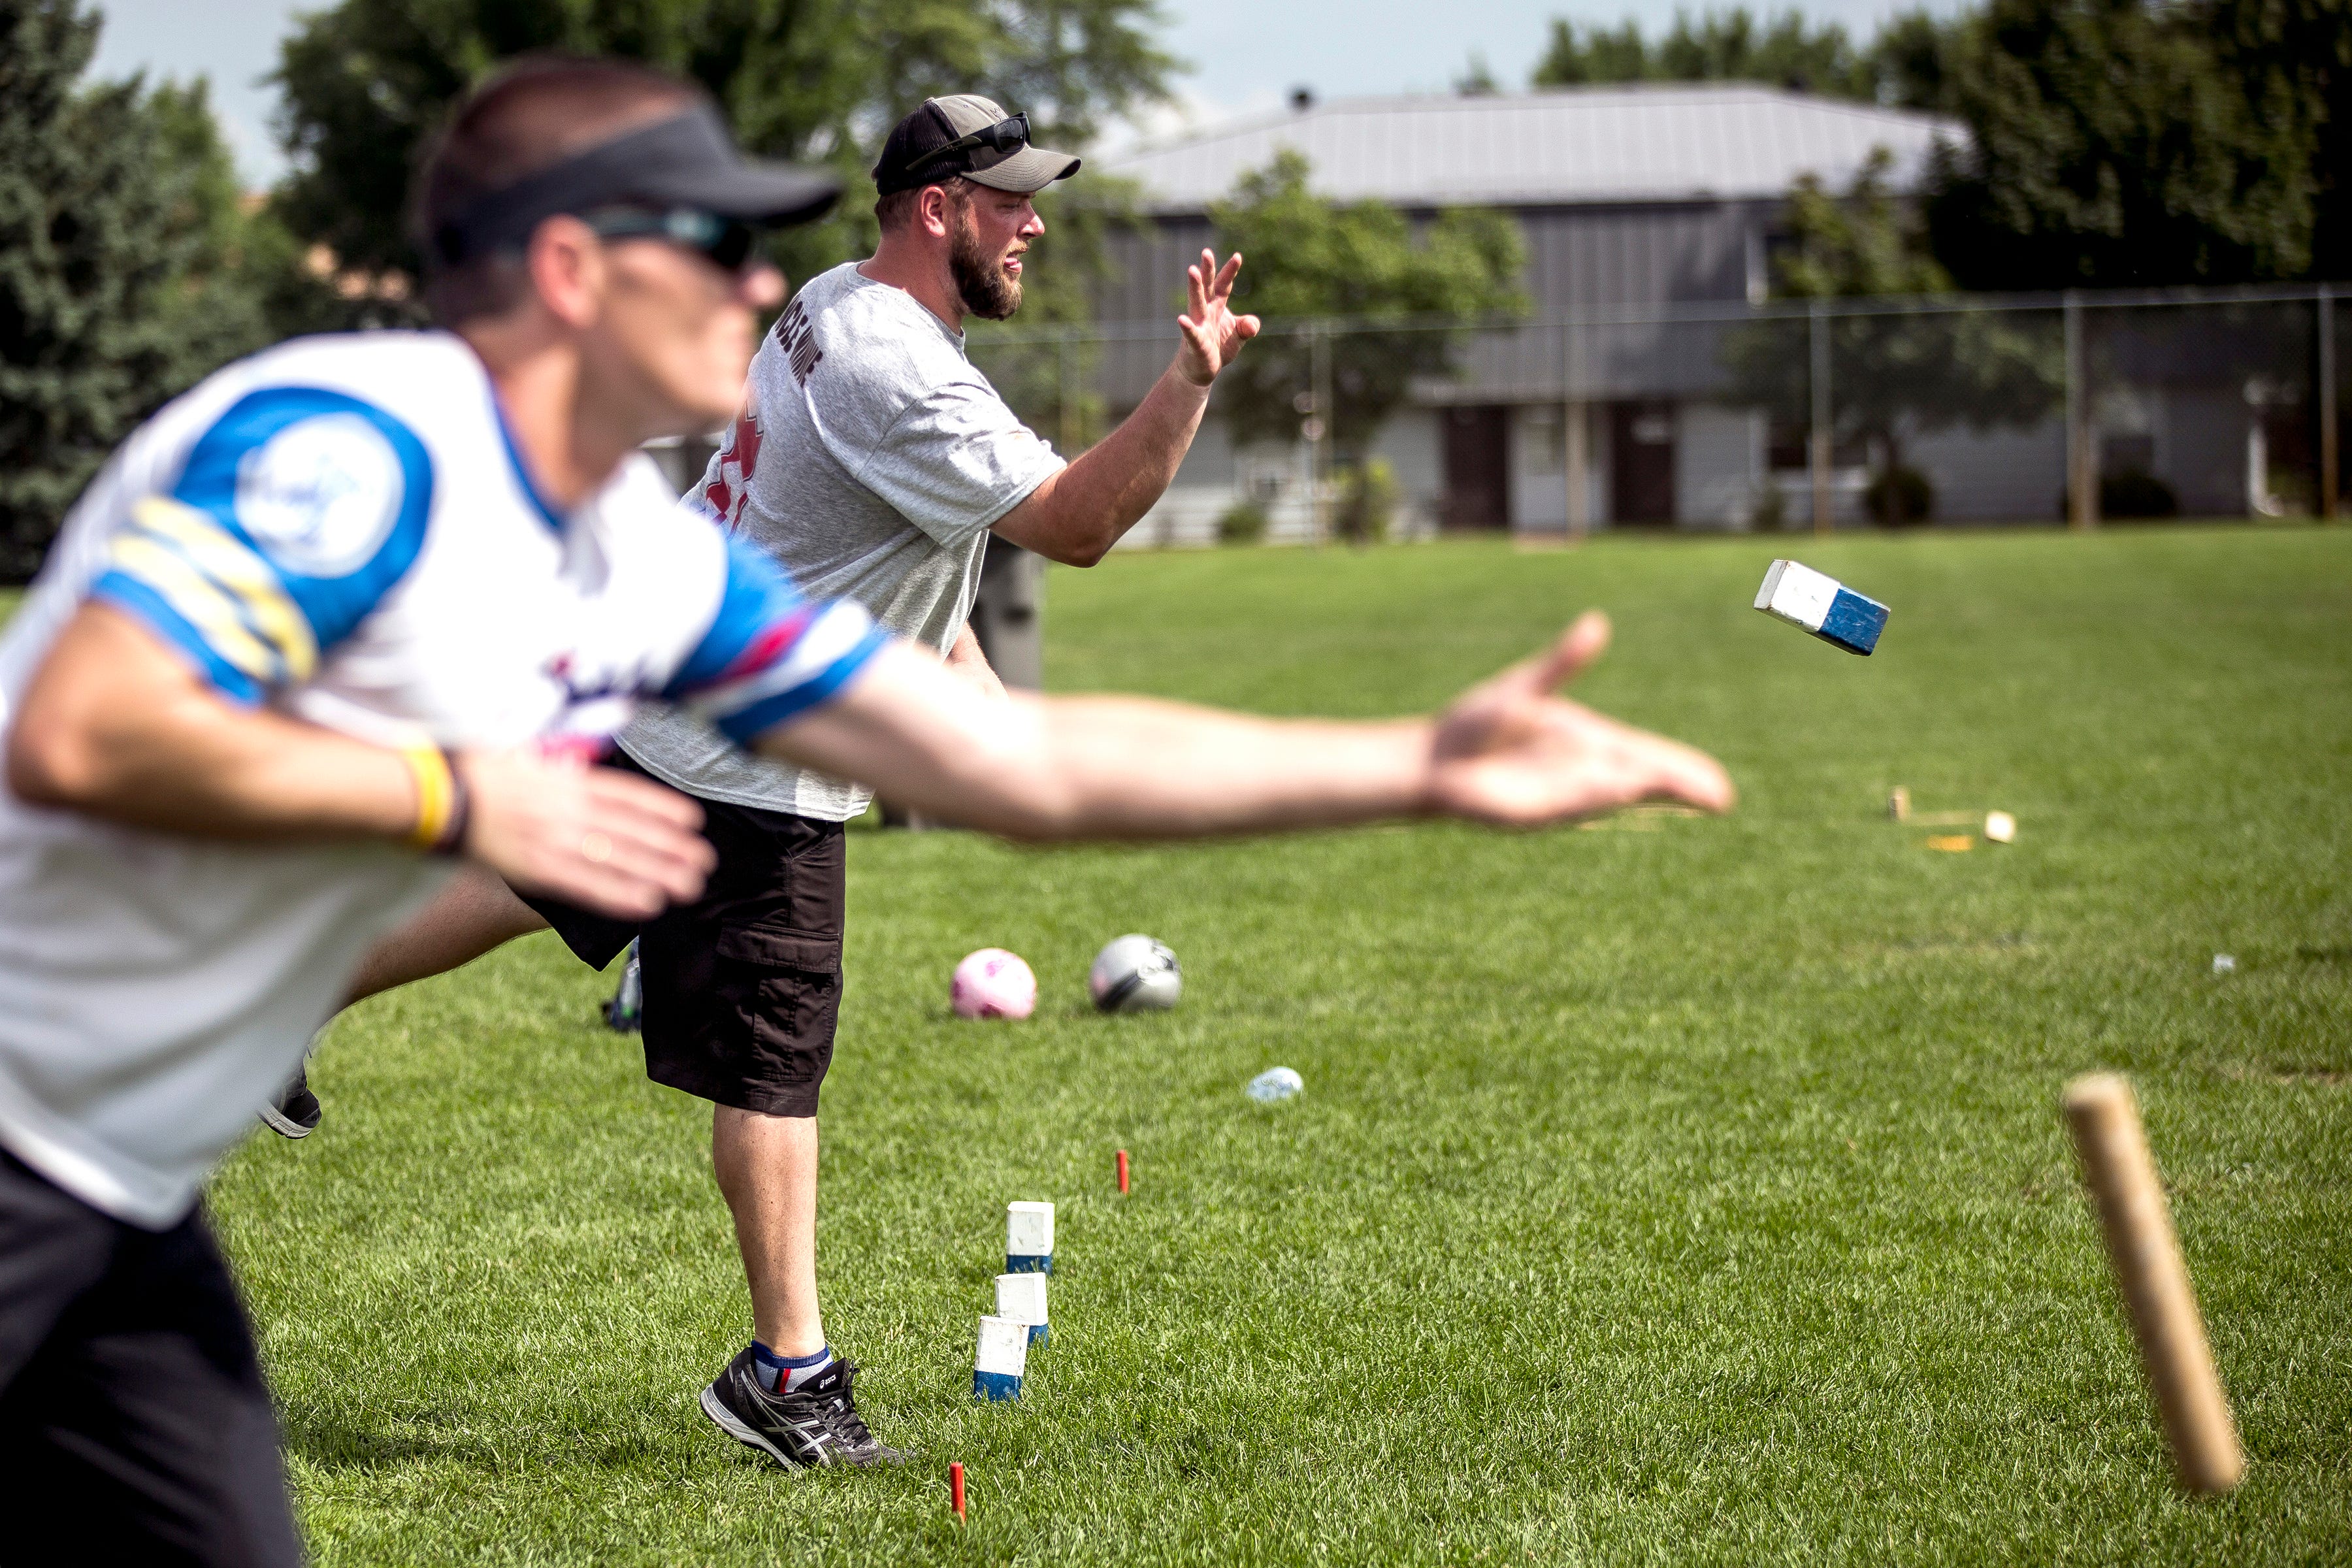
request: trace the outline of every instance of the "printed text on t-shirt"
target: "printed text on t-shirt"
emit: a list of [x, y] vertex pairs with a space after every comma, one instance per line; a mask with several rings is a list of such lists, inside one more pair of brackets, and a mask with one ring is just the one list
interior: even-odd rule
[[803, 300], [796, 299], [778, 323], [779, 341], [786, 352], [795, 380], [803, 386], [815, 367], [824, 356], [814, 342]]

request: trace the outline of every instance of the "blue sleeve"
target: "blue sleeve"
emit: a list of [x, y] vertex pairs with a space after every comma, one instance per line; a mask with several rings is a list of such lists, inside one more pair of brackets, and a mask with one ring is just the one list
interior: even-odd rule
[[804, 599], [767, 555], [737, 536], [727, 536], [726, 583], [714, 618], [663, 695], [706, 718], [740, 745], [835, 696], [889, 639], [861, 607], [845, 600], [819, 604]]
[[132, 614], [181, 650], [220, 690], [242, 701], [310, 677], [322, 652], [348, 637], [413, 565], [422, 548], [432, 500], [433, 467], [422, 443], [405, 425], [363, 401], [319, 388], [275, 387], [249, 393], [197, 439], [170, 494], [142, 499], [118, 530], [90, 594]]

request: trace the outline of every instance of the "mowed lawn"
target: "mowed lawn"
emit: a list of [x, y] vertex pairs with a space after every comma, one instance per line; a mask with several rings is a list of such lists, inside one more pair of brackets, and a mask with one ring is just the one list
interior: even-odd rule
[[[1894, 606], [1880, 654], [1854, 659], [1748, 607], [1776, 541], [1619, 542], [1534, 555], [1493, 544], [1139, 556], [1050, 579], [1052, 684], [1138, 689], [1283, 712], [1387, 713], [1430, 707], [1592, 604], [1617, 616], [1617, 647], [1580, 689], [1594, 704], [1714, 749], [1745, 791], [1738, 815], [1509, 836], [1438, 824], [1192, 848], [1020, 851], [963, 833], [856, 837], [847, 1007], [827, 1091], [821, 1264], [832, 1342], [863, 1364], [863, 1407], [911, 1462], [890, 1474], [779, 1473], [706, 1424], [695, 1395], [749, 1334], [748, 1305], [707, 1161], [708, 1110], [645, 1080], [635, 1046], [595, 1022], [609, 986], [544, 936], [359, 1010], [330, 1036], [314, 1069], [328, 1121], [304, 1145], [257, 1136], [227, 1163], [212, 1200], [261, 1330], [305, 1529], [322, 1563], [838, 1563], [2312, 1562], [2352, 1556], [2352, 531], [2185, 529], [1779, 543]], [[2096, 1067], [2133, 1075], [2252, 1458], [2245, 1488], [2218, 1503], [2177, 1495], [2063, 1136], [2061, 1086]], [[968, 1375], [1012, 1198], [1058, 1204], [1053, 1334], [1017, 1406], [975, 1406]], [[1173, 1015], [1104, 1020], [1087, 1008], [1082, 977], [1097, 945], [1130, 930], [1175, 946], [1188, 991]], [[1045, 994], [1031, 1023], [968, 1025], [945, 1006], [951, 964], [991, 943], [1024, 953]], [[1940, 853], [1883, 811], [1897, 783], [1923, 812], [2011, 810], [2020, 841]], [[1241, 1086], [1277, 1062], [1305, 1075], [1302, 1098], [1261, 1108]], [[949, 1461], [968, 1467], [971, 1524], [949, 1517]], [[1114, 1192], [1117, 1148], [1134, 1154], [1133, 1194]]]

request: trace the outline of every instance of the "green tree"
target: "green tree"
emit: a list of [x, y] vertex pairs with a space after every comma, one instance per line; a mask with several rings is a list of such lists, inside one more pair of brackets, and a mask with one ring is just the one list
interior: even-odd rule
[[1868, 67], [1875, 86], [1875, 99], [1884, 105], [1947, 113], [1953, 111], [1952, 56], [1969, 25], [1969, 14], [1948, 20], [1922, 10], [1895, 15], [1884, 21], [1867, 53]]
[[1964, 288], [2011, 289], [2240, 282], [2302, 276], [2311, 264], [2315, 174], [2308, 121], [2272, 110], [2221, 63], [2205, 14], [2147, 0], [1996, 0], [1963, 28], [1946, 59], [1946, 95], [1971, 134], [1941, 149], [1929, 176], [1929, 223], [1935, 254]]
[[1453, 85], [1456, 95], [1464, 97], [1489, 97], [1498, 95], [1502, 89], [1482, 52], [1473, 51], [1468, 58], [1464, 74], [1456, 78]]
[[1847, 32], [1835, 23], [1814, 26], [1793, 10], [1762, 21], [1743, 6], [1694, 17], [1679, 12], [1670, 31], [1652, 46], [1631, 18], [1614, 29], [1555, 18], [1548, 50], [1535, 69], [1534, 81], [1538, 87], [1632, 81], [1754, 81], [1826, 95], [1869, 100], [1876, 96], [1876, 81], [1869, 61], [1856, 50]]
[[1173, 61], [1150, 40], [1154, 0], [344, 0], [307, 17], [281, 48], [279, 134], [295, 168], [280, 193], [279, 210], [296, 235], [328, 247], [345, 266], [377, 274], [415, 272], [402, 220], [408, 177], [419, 144], [457, 96], [507, 57], [543, 47], [617, 54], [676, 69], [710, 90], [746, 148], [761, 155], [831, 163], [845, 176], [851, 197], [828, 223], [786, 236], [782, 258], [796, 276], [843, 258], [872, 240], [870, 215], [856, 195], [880, 136], [898, 117], [930, 94], [979, 89], [1030, 114], [1041, 138], [1086, 142], [1108, 116], [1164, 95]]
[[[1898, 479], [1910, 437], [1952, 427], [2031, 426], [2047, 415], [2063, 393], [2063, 351], [2054, 327], [1950, 301], [1921, 299], [1918, 308], [1894, 308], [1882, 314], [1832, 317], [1826, 324], [1832, 366], [1833, 445], [1864, 449], [1891, 497], [1904, 494]], [[1882, 151], [1874, 154], [1844, 194], [1833, 195], [1811, 174], [1798, 181], [1786, 211], [1783, 244], [1774, 263], [1775, 293], [1785, 300], [1949, 296], [1953, 279], [1930, 252], [1920, 215], [1890, 185], [1891, 159]], [[1780, 316], [1741, 328], [1726, 338], [1725, 355], [1739, 401], [1762, 406], [1783, 424], [1803, 426], [1811, 421], [1811, 363], [1804, 320]]]
[[210, 106], [208, 82], [200, 78], [187, 86], [166, 82], [155, 89], [146, 104], [156, 129], [163, 163], [184, 181], [170, 226], [188, 244], [178, 279], [161, 300], [167, 331], [183, 343], [189, 363], [201, 374], [310, 325], [292, 307], [311, 290], [325, 288], [302, 269], [295, 240], [266, 208], [245, 194]]
[[2256, 121], [2284, 129], [2299, 148], [2295, 155], [2310, 205], [2309, 276], [2332, 280], [2352, 278], [2352, 0], [2209, 0], [2194, 11], [2195, 23], [2213, 46]]
[[1632, 18], [1613, 28], [1554, 19], [1549, 48], [1533, 74], [1536, 87], [1652, 81], [1758, 81], [1794, 90], [1899, 107], [1940, 110], [1948, 109], [1948, 54], [1967, 18], [1946, 20], [1921, 9], [1889, 16], [1866, 47], [1860, 47], [1835, 23], [1814, 26], [1793, 10], [1759, 21], [1754, 13], [1738, 7], [1694, 18], [1679, 12], [1672, 30], [1653, 45]]
[[1554, 17], [1551, 23], [1549, 42], [1531, 78], [1536, 88], [1615, 84], [1656, 79], [1652, 52], [1636, 21], [1629, 17], [1616, 28]]
[[[1245, 257], [1235, 301], [1276, 329], [1318, 318], [1347, 318], [1353, 325], [1327, 338], [1332, 407], [1317, 411], [1343, 465], [1358, 462], [1417, 378], [1452, 374], [1464, 329], [1444, 324], [1402, 330], [1405, 322], [1470, 323], [1524, 314], [1524, 247], [1516, 224], [1500, 211], [1467, 208], [1444, 210], [1419, 228], [1391, 206], [1370, 201], [1341, 205], [1312, 193], [1307, 159], [1286, 150], [1266, 168], [1243, 175], [1231, 197], [1209, 209], [1219, 246]], [[1286, 437], [1298, 426], [1298, 397], [1313, 384], [1311, 337], [1277, 331], [1260, 337], [1221, 379], [1218, 404], [1239, 442]]]
[[110, 450], [148, 413], [224, 361], [257, 345], [267, 333], [260, 307], [241, 278], [240, 223], [235, 182], [211, 119], [205, 87], [146, 89], [140, 80], [81, 86], [101, 23], [73, 0], [0, 0], [0, 575], [20, 579], [33, 570], [68, 507]]

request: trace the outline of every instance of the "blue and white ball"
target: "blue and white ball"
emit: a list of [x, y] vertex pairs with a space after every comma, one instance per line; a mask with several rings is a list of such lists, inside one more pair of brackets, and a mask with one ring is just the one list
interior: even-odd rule
[[1181, 971], [1174, 952], [1165, 944], [1142, 933], [1120, 936], [1099, 952], [1091, 967], [1087, 984], [1097, 1008], [1107, 1013], [1166, 1010], [1175, 1005], [1181, 993]]

